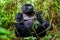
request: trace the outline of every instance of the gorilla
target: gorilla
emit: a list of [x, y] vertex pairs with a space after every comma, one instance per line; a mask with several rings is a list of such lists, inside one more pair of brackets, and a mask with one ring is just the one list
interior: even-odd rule
[[[15, 31], [15, 35], [18, 37], [28, 37], [34, 35], [32, 36], [36, 37], [36, 34], [35, 34], [33, 29], [32, 29], [34, 21], [35, 20], [37, 20], [39, 24], [37, 28], [36, 30], [35, 28], [36, 33], [40, 35], [37, 36], [42, 37], [44, 37], [45, 36], [47, 31], [45, 31], [43, 30], [46, 30], [50, 25], [51, 24], [47, 21], [44, 21], [41, 15], [41, 12], [37, 11], [34, 11], [34, 9], [32, 5], [30, 4], [26, 4], [22, 6], [22, 12], [20, 12], [17, 14], [15, 20], [16, 18], [15, 29], [16, 27]], [[36, 15], [36, 19], [34, 19], [34, 13]], [[43, 31], [45, 32], [41, 33]], [[40, 33], [42, 34], [39, 34]]]

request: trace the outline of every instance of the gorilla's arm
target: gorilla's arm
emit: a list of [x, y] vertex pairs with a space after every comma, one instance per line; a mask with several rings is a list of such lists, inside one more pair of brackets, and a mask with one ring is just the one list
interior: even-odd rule
[[[20, 23], [22, 19], [22, 14], [21, 13], [19, 13], [16, 15], [15, 20], [17, 21], [15, 22], [15, 27], [16, 29], [15, 29], [15, 34], [18, 37], [21, 35], [19, 34], [21, 32], [21, 28], [23, 27], [23, 23]], [[21, 26], [22, 26], [22, 27]]]
[[22, 15], [23, 14], [19, 13], [17, 14], [15, 20], [16, 18], [16, 22], [20, 22], [22, 19]]
[[[15, 27], [16, 27], [16, 29], [23, 28], [21, 27], [23, 25], [23, 21], [22, 21], [24, 19], [22, 18], [23, 16], [22, 13], [19, 13], [16, 16], [15, 20], [16, 20]], [[22, 22], [21, 21], [22, 21]]]
[[42, 13], [38, 11], [37, 13], [36, 11], [37, 19], [39, 22], [40, 24], [41, 22], [42, 27], [45, 27], [43, 28], [48, 27], [50, 26], [50, 22], [43, 20], [43, 18], [41, 14]]
[[[38, 33], [40, 33], [45, 30], [50, 26], [50, 23], [47, 21], [43, 20], [43, 18], [41, 14], [41, 12], [36, 12], [37, 18], [37, 19], [41, 25], [38, 27], [37, 32]], [[46, 35], [46, 31], [41, 34], [39, 34], [39, 37], [44, 37]]]
[[[23, 19], [23, 15], [20, 13], [17, 14], [15, 19], [16, 19], [15, 27], [16, 27], [15, 31], [15, 35], [18, 37], [23, 37], [30, 36], [30, 32], [24, 27], [24, 25], [23, 21], [21, 23], [21, 19], [22, 21]], [[18, 31], [18, 35], [17, 33]], [[16, 32], [16, 30], [17, 30], [17, 31]]]
[[42, 24], [44, 22], [42, 17], [41, 12], [37, 11], [36, 14], [37, 20]]

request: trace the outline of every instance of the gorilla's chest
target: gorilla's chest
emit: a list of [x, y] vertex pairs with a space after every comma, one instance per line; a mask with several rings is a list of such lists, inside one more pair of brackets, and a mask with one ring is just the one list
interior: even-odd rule
[[24, 25], [29, 28], [32, 27], [32, 26], [34, 22], [34, 16], [29, 16], [25, 14], [23, 14]]
[[25, 14], [23, 14], [23, 19], [26, 20], [34, 20], [34, 16], [29, 16]]

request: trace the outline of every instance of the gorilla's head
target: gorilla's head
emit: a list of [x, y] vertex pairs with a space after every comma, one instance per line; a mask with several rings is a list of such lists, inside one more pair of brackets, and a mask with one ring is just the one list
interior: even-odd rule
[[26, 4], [22, 6], [22, 12], [24, 12], [24, 13], [29, 15], [34, 14], [34, 9], [32, 5], [30, 4]]

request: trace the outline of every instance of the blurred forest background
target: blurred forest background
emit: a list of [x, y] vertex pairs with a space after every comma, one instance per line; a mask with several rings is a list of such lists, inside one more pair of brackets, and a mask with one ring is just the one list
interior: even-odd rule
[[[15, 17], [18, 12], [21, 12], [21, 6], [26, 3], [29, 3], [33, 5], [36, 11], [37, 10], [38, 10], [42, 12], [43, 19], [45, 19], [49, 21], [53, 27], [53, 30], [47, 32], [46, 36], [40, 39], [43, 40], [60, 40], [60, 0], [0, 0], [0, 40], [16, 40], [16, 38], [14, 32], [14, 27]], [[33, 37], [29, 37], [31, 38], [28, 38], [28, 40], [33, 40]]]

